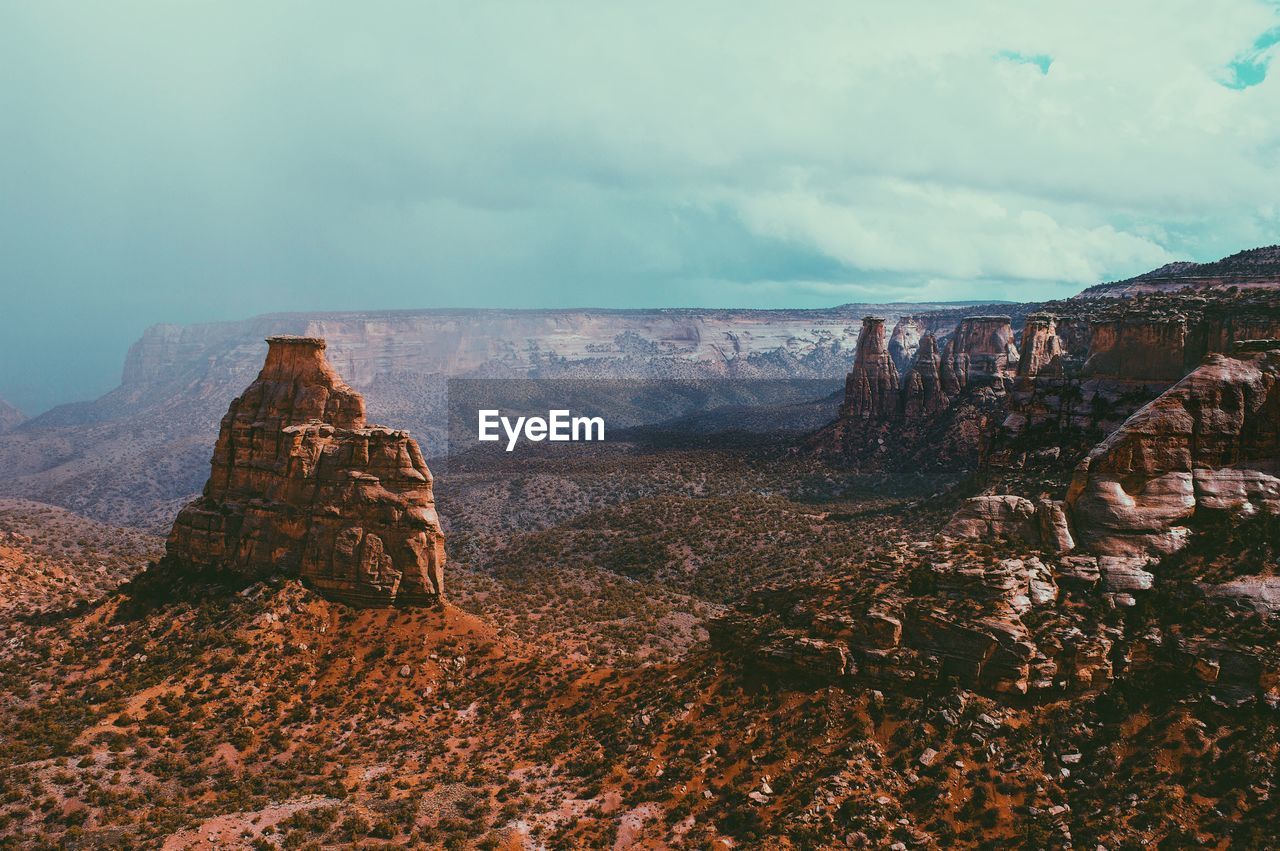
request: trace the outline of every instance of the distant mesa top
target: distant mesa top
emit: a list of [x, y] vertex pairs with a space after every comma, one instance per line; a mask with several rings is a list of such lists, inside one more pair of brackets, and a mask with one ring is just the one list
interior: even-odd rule
[[1125, 297], [1154, 292], [1171, 292], [1185, 289], [1200, 290], [1219, 290], [1234, 287], [1238, 289], [1280, 289], [1280, 245], [1272, 245], [1242, 251], [1210, 263], [1174, 262], [1126, 280], [1095, 285], [1082, 291], [1076, 298], [1121, 296]]
[[431, 604], [443, 597], [444, 540], [434, 505], [431, 474], [415, 441], [406, 432], [366, 425], [363, 397], [343, 382], [324, 357], [325, 340], [314, 337], [272, 336], [260, 376], [231, 404], [222, 421], [203, 495], [181, 510], [168, 537], [166, 560], [186, 570], [243, 582], [274, 574], [296, 576], [327, 597], [356, 605]]
[[266, 342], [269, 344], [309, 346], [323, 349], [327, 348], [325, 339], [318, 337], [283, 334], [266, 337]]
[[1248, 353], [1280, 350], [1280, 339], [1253, 339], [1236, 341], [1234, 345], [1234, 351], [1237, 353]]

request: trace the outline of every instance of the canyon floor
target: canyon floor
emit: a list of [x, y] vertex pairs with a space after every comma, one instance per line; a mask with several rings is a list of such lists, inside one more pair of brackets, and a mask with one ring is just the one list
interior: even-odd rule
[[[1139, 680], [1090, 697], [1043, 701], [995, 699], [943, 681], [912, 690], [839, 687], [708, 643], [707, 622], [763, 585], [841, 579], [938, 533], [966, 491], [965, 481], [897, 492], [814, 461], [784, 442], [710, 451], [617, 444], [582, 452], [527, 454], [516, 464], [479, 457], [454, 461], [438, 490], [451, 544], [450, 602], [438, 608], [361, 610], [325, 601], [293, 580], [277, 579], [236, 588], [145, 572], [96, 604], [33, 590], [26, 613], [0, 627], [0, 844], [15, 847], [324, 848], [328, 847], [559, 848], [984, 846], [1061, 847], [1248, 847], [1266, 843], [1276, 814], [1267, 794], [1280, 728], [1270, 712], [1221, 706], [1186, 689], [1151, 689]], [[101, 529], [68, 555], [46, 553], [21, 538], [59, 537], [66, 513], [13, 502], [0, 506], [0, 527], [32, 560], [100, 559], [116, 579], [143, 569], [156, 541]]]

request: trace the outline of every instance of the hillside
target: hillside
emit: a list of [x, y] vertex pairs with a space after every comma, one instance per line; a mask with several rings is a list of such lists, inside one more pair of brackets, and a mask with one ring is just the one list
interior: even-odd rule
[[76, 603], [96, 601], [135, 575], [162, 553], [163, 540], [132, 528], [115, 527], [84, 518], [58, 507], [28, 500], [8, 498], [0, 500], [0, 585], [5, 591], [0, 597], [0, 612], [7, 616], [66, 608]]
[[20, 425], [26, 418], [22, 412], [11, 404], [0, 398], [0, 433], [6, 432]]
[[1184, 289], [1201, 290], [1226, 289], [1232, 287], [1243, 289], [1280, 289], [1280, 244], [1241, 251], [1217, 261], [1207, 263], [1175, 262], [1126, 280], [1095, 285], [1082, 291], [1077, 298], [1104, 297], [1130, 297], [1141, 293], [1172, 292]]

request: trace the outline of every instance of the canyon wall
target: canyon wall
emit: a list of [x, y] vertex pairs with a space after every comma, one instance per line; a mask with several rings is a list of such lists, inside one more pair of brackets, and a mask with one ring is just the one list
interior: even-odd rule
[[[177, 509], [201, 489], [208, 449], [228, 402], [253, 380], [265, 353], [264, 337], [279, 334], [325, 337], [329, 359], [364, 397], [375, 418], [395, 422], [416, 434], [428, 456], [444, 454], [447, 431], [446, 381], [451, 378], [645, 378], [649, 379], [802, 378], [829, 380], [833, 390], [849, 369], [865, 305], [819, 310], [456, 310], [271, 314], [237, 322], [153, 326], [129, 351], [120, 386], [95, 401], [60, 406], [0, 435], [0, 492], [57, 504], [103, 520], [165, 531]], [[893, 320], [909, 311], [927, 311], [940, 305], [877, 305], [877, 311]]]
[[1210, 354], [1203, 364], [1131, 418], [1091, 452], [1078, 467], [1067, 500], [1083, 544], [1091, 551], [1104, 556], [1142, 556], [1163, 554], [1179, 550], [1189, 532], [1187, 524], [1199, 511], [1232, 511], [1247, 516], [1262, 512], [1280, 514], [1280, 372], [1280, 343], [1275, 349], [1252, 352], [1248, 343], [1236, 355]]

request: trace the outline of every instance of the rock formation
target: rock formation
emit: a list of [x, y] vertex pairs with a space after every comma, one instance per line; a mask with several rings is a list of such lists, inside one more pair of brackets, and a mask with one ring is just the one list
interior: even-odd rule
[[1185, 316], [1175, 315], [1167, 317], [1131, 316], [1094, 322], [1091, 327], [1092, 332], [1088, 356], [1084, 366], [1084, 374], [1125, 380], [1170, 383], [1182, 377], [1188, 371], [1185, 364], [1188, 326]]
[[1245, 344], [1236, 355], [1211, 354], [1204, 364], [1136, 414], [1095, 449], [1080, 463], [1067, 498], [1083, 543], [1096, 554], [1112, 556], [1146, 556], [1177, 551], [1188, 536], [1187, 522], [1200, 510], [1229, 511], [1245, 515], [1261, 512], [1280, 513], [1280, 355], [1280, 344]]
[[965, 381], [974, 376], [994, 377], [1011, 374], [1016, 368], [1019, 357], [1009, 316], [969, 316], [961, 321], [948, 347], [948, 355], [957, 376]]
[[246, 580], [270, 574], [297, 576], [327, 596], [357, 605], [424, 604], [438, 600], [443, 592], [444, 544], [434, 506], [431, 475], [416, 444], [406, 432], [366, 424], [363, 397], [346, 385], [324, 358], [325, 342], [315, 337], [270, 336], [266, 362], [256, 380], [232, 403], [222, 421], [204, 494], [181, 510], [168, 537], [166, 561], [187, 569]]
[[1021, 353], [1016, 373], [1020, 379], [1030, 379], [1037, 376], [1064, 354], [1065, 348], [1057, 333], [1057, 324], [1054, 316], [1046, 314], [1033, 314], [1028, 317], [1024, 328]]
[[887, 348], [883, 317], [868, 316], [864, 319], [858, 340], [853, 368], [846, 378], [845, 399], [840, 416], [855, 419], [881, 421], [887, 420], [895, 414], [898, 407], [899, 375]]
[[752, 662], [837, 683], [855, 678], [897, 689], [927, 689], [953, 678], [966, 687], [1012, 694], [1056, 695], [1097, 692], [1112, 682], [1111, 638], [1095, 626], [1084, 632], [1076, 619], [1055, 606], [1061, 594], [1051, 568], [1036, 556], [996, 559], [952, 553], [943, 545], [917, 545], [913, 553], [884, 554], [893, 562], [923, 561], [906, 586], [882, 575], [883, 562], [837, 582], [804, 584], [755, 592], [743, 604], [710, 625], [712, 644], [732, 654], [753, 654]]
[[[1071, 564], [1072, 574], [1097, 576], [1115, 602], [1133, 603], [1133, 592], [1149, 590], [1157, 579], [1150, 570], [1159, 558], [1184, 549], [1193, 531], [1193, 520], [1280, 514], [1280, 341], [1248, 341], [1238, 344], [1235, 355], [1213, 354], [1198, 368], [1131, 417], [1080, 461], [1064, 503], [1042, 500], [1037, 504], [1017, 496], [983, 496], [966, 501], [945, 529], [945, 535], [979, 542], [1001, 537], [1053, 553], [1067, 553], [1081, 545]], [[1275, 591], [1272, 583], [1252, 582], [1246, 577], [1235, 582], [1227, 596], [1241, 599], [1251, 590], [1258, 591], [1260, 607], [1269, 608]]]
[[902, 394], [902, 408], [904, 418], [911, 420], [933, 415], [945, 409], [951, 400], [944, 388], [940, 372], [941, 360], [933, 334], [926, 334], [920, 339], [910, 370], [903, 381]]
[[870, 315], [865, 319], [853, 368], [847, 376], [845, 398], [836, 421], [811, 439], [810, 444], [821, 451], [838, 451], [857, 466], [899, 464], [914, 454], [923, 454], [928, 465], [967, 465], [975, 460], [984, 436], [1001, 422], [1005, 395], [1019, 358], [1008, 316], [985, 316], [958, 317], [958, 325], [948, 339], [946, 356], [939, 354], [936, 334], [927, 327], [934, 323], [899, 324], [899, 340], [911, 339], [916, 324], [925, 329], [919, 339], [911, 366], [902, 381], [884, 339], [884, 320]]
[[888, 345], [888, 351], [900, 375], [904, 374], [911, 366], [922, 338], [925, 334], [929, 333], [918, 316], [904, 316], [895, 324], [889, 338]]
[[943, 531], [944, 535], [962, 539], [986, 541], [1005, 539], [1054, 553], [1064, 553], [1073, 550], [1075, 546], [1064, 502], [1055, 500], [1041, 499], [1034, 503], [1026, 498], [1010, 495], [988, 495], [968, 499], [953, 516]]

